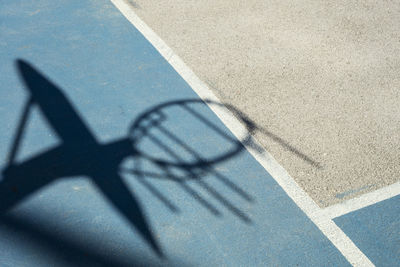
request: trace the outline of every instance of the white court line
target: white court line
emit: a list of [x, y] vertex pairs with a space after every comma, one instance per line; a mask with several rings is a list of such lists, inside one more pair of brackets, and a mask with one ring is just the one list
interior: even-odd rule
[[[305, 213], [322, 232], [336, 247], [350, 263], [356, 266], [374, 266], [371, 262], [336, 224], [329, 217], [325, 217], [320, 207], [306, 194], [286, 171], [267, 151], [256, 151], [251, 147], [263, 147], [253, 138], [251, 138], [251, 143], [243, 144], [255, 158], [272, 176], [288, 195]], [[167, 45], [163, 40], [136, 15], [131, 6], [123, 0], [110, 0], [121, 12], [143, 35], [158, 51], [203, 100], [209, 100], [221, 103], [218, 98], [214, 95], [204, 82], [202, 82], [184, 62]], [[234, 116], [229, 110], [218, 105], [209, 105], [214, 112], [239, 140], [243, 140], [243, 138], [249, 134], [245, 128]]]
[[400, 194], [400, 182], [396, 183], [388, 186], [377, 190], [372, 192], [367, 193], [353, 199], [351, 199], [342, 203], [337, 204], [327, 207], [321, 211], [328, 217], [332, 219], [343, 215], [363, 208], [372, 205]]

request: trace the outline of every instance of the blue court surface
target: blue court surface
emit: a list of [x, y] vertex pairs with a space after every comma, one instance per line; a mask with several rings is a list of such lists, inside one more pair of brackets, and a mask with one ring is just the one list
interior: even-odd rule
[[400, 195], [365, 208], [353, 212], [334, 219], [337, 224], [373, 262], [380, 266], [398, 266], [400, 262]]
[[[105, 0], [87, 1], [15, 1], [0, 4], [0, 120], [2, 124], [0, 135], [0, 161], [2, 173], [0, 184], [0, 266], [264, 266], [345, 266], [350, 265], [340, 252], [292, 200], [263, 167], [258, 163], [191, 88], [145, 38], [110, 2]], [[390, 266], [399, 264], [399, 205], [397, 200], [397, 212], [389, 214], [379, 212], [386, 207], [384, 203], [337, 218], [336, 222], [374, 263]], [[395, 237], [384, 235], [386, 227], [394, 227]], [[379, 251], [372, 241], [379, 239]]]

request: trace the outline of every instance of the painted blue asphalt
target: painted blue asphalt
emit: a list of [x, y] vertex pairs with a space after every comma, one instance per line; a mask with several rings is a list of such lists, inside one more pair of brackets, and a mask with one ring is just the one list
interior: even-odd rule
[[400, 266], [400, 195], [392, 198], [334, 219], [336, 223], [353, 241], [376, 266]]
[[[347, 262], [340, 253], [283, 191], [273, 179], [237, 141], [229, 131], [174, 70], [139, 32], [107, 1], [60, 1], [40, 0], [36, 1], [10, 1], [0, 5], [0, 120], [2, 124], [0, 135], [0, 160], [3, 176], [0, 185], [0, 212], [0, 266], [126, 265], [206, 265], [253, 266], [259, 265], [347, 266]], [[10, 150], [17, 135], [17, 130], [24, 108], [31, 94], [35, 94], [23, 132], [20, 148], [10, 168]], [[112, 179], [122, 178], [133, 198], [127, 202], [126, 188], [118, 188]], [[164, 255], [164, 259], [157, 255], [153, 239]], [[31, 187], [37, 187], [30, 195], [26, 194]], [[120, 156], [128, 150], [133, 156]], [[50, 166], [46, 166], [39, 158], [46, 159]], [[75, 132], [78, 137], [74, 141], [70, 134]], [[27, 196], [18, 202], [18, 196]]]

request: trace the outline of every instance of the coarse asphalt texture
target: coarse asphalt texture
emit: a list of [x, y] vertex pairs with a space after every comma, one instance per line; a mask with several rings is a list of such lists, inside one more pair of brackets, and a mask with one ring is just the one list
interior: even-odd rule
[[400, 1], [367, 1], [343, 0], [335, 2], [302, 0], [298, 1], [232, 0], [180, 1], [128, 0], [135, 11], [194, 71], [219, 97], [222, 101], [235, 106], [255, 121], [259, 129], [254, 135], [302, 187], [322, 208], [396, 182], [400, 179]]

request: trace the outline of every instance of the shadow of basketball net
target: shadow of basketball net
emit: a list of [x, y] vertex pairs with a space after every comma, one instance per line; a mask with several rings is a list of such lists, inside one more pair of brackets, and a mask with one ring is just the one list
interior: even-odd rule
[[[130, 128], [129, 135], [137, 154], [131, 168], [124, 166], [123, 171], [135, 175], [138, 181], [142, 184], [156, 197], [161, 201], [173, 212], [178, 212], [180, 209], [150, 183], [147, 178], [168, 180], [178, 185], [188, 194], [211, 213], [217, 216], [221, 216], [221, 211], [206, 198], [210, 197], [218, 202], [241, 220], [247, 223], [251, 223], [251, 219], [225, 196], [214, 188], [207, 180], [211, 178], [216, 179], [233, 192], [246, 201], [253, 202], [252, 196], [237, 184], [217, 170], [216, 166], [235, 157], [244, 150], [242, 143], [248, 141], [250, 135], [240, 141], [235, 137], [217, 121], [209, 119], [214, 117], [209, 108], [213, 106], [224, 108], [222, 104], [206, 100], [190, 99], [169, 102], [158, 105], [143, 113], [138, 117]], [[206, 197], [202, 196], [196, 189], [196, 187], [207, 193]], [[251, 124], [245, 123], [246, 127], [249, 132], [253, 129]], [[243, 118], [242, 123], [249, 121]]]

